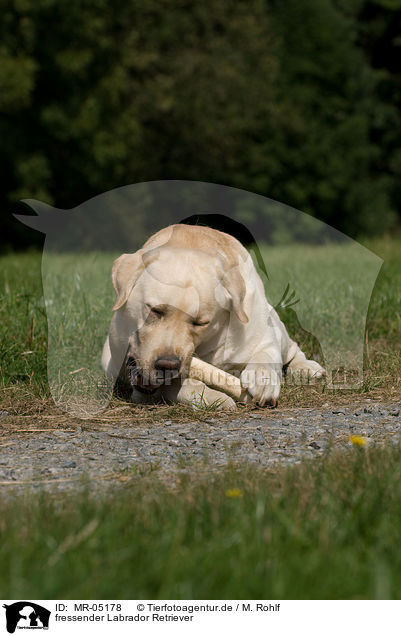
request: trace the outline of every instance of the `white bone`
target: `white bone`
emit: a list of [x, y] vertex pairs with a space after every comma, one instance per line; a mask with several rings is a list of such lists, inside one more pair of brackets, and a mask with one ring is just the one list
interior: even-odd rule
[[223, 392], [237, 401], [244, 402], [251, 402], [251, 395], [242, 386], [239, 378], [220, 369], [198, 358], [193, 357], [191, 360], [188, 373], [189, 377], [200, 381], [212, 388]]

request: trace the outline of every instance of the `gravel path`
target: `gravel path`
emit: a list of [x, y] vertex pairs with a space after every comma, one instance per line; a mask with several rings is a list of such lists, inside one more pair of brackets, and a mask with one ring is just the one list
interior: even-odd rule
[[327, 405], [321, 408], [292, 408], [264, 411], [223, 419], [213, 414], [200, 421], [188, 421], [184, 423], [172, 420], [151, 424], [136, 423], [133, 415], [98, 425], [77, 424], [61, 425], [54, 429], [26, 427], [13, 429], [8, 423], [9, 417], [6, 411], [0, 411], [0, 486], [3, 493], [11, 493], [27, 487], [35, 490], [42, 488], [52, 491], [71, 490], [89, 483], [91, 488], [102, 490], [147, 472], [152, 468], [157, 469], [163, 476], [173, 480], [176, 473], [209, 470], [232, 462], [254, 464], [271, 468], [276, 462], [291, 464], [322, 454], [330, 446], [345, 448], [350, 445], [350, 435], [363, 436], [370, 443], [401, 439], [401, 412], [399, 404], [380, 404], [367, 401], [362, 405], [334, 408]]

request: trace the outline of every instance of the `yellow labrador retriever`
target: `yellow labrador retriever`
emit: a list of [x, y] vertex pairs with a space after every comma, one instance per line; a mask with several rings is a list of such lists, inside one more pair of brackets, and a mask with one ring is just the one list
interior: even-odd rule
[[191, 359], [194, 355], [220, 369], [240, 373], [241, 382], [258, 405], [276, 405], [279, 397], [283, 365], [288, 365], [288, 371], [308, 377], [320, 378], [326, 372], [317, 362], [307, 359], [296, 343], [289, 336], [277, 313], [266, 299], [263, 284], [246, 249], [232, 236], [207, 227], [174, 224], [156, 233], [135, 254], [124, 254], [115, 261], [112, 270], [112, 280], [117, 296], [109, 333], [103, 349], [102, 364], [104, 372], [115, 379], [122, 378], [132, 386], [132, 401], [142, 404], [162, 398], [171, 401], [210, 404], [217, 401], [224, 408], [236, 408], [233, 399], [225, 394], [187, 376]]

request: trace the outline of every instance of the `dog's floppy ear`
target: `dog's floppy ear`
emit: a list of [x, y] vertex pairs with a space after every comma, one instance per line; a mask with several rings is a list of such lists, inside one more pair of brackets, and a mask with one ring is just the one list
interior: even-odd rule
[[114, 311], [122, 307], [126, 302], [144, 267], [142, 256], [142, 249], [133, 254], [123, 254], [114, 261], [112, 269], [112, 282], [117, 295], [116, 301], [113, 307]]
[[156, 261], [160, 256], [160, 247], [156, 247], [156, 248], [151, 249], [143, 253], [142, 258], [145, 267], [147, 267]]
[[240, 321], [245, 324], [248, 323], [249, 319], [243, 308], [244, 301], [246, 292], [246, 288], [244, 280], [238, 268], [239, 267], [233, 267], [227, 272], [226, 272], [223, 278], [222, 283], [224, 287], [230, 295], [233, 309]]

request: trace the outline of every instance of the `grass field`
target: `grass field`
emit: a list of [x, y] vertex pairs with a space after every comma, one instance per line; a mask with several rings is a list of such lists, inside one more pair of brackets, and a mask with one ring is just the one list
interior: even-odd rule
[[[67, 393], [72, 382], [79, 380], [81, 374], [74, 371], [87, 367], [92, 370], [95, 386], [102, 376], [99, 360], [101, 350], [110, 319], [114, 295], [110, 280], [111, 255], [92, 254], [82, 257], [45, 255], [43, 284], [45, 288], [46, 306], [43, 297], [40, 253], [3, 256], [0, 260], [0, 358], [1, 364], [0, 387], [2, 401], [17, 414], [27, 409], [50, 407], [47, 365], [54, 398], [63, 404], [63, 390]], [[266, 256], [267, 264], [275, 264], [275, 269], [269, 268], [270, 279], [266, 283], [268, 296], [273, 304], [279, 301], [289, 280], [301, 303], [296, 307], [298, 318], [291, 310], [282, 312], [292, 336], [299, 341], [309, 355], [316, 355], [321, 349], [334, 355], [337, 350], [345, 353], [354, 347], [364, 365], [363, 386], [352, 391], [328, 391], [324, 389], [285, 387], [281, 395], [282, 404], [317, 401], [321, 399], [348, 400], [353, 396], [368, 395], [393, 399], [400, 395], [401, 387], [399, 375], [400, 362], [399, 337], [401, 326], [401, 240], [388, 239], [369, 243], [368, 247], [384, 260], [371, 297], [368, 284], [362, 298], [340, 294], [341, 287], [350, 286], [352, 279], [363, 278], [365, 263], [360, 259], [350, 260], [340, 247], [306, 249], [298, 248], [268, 248]], [[297, 266], [289, 271], [288, 261], [296, 262]], [[340, 324], [346, 320], [350, 323], [355, 317], [354, 324]], [[313, 332], [314, 338], [309, 337], [307, 332]], [[353, 304], [351, 312], [346, 304]], [[364, 323], [367, 311], [366, 331]]]
[[152, 473], [134, 481], [119, 494], [100, 498], [88, 495], [57, 497], [22, 498], [2, 506], [0, 525], [0, 594], [3, 598], [184, 599], [240, 599], [401, 598], [401, 554], [398, 547], [401, 522], [401, 448], [369, 449], [355, 447], [347, 453], [330, 455], [320, 460], [272, 473], [234, 468], [194, 481], [186, 476], [174, 490]]
[[[322, 459], [269, 473], [238, 466], [200, 478], [182, 477], [174, 489], [155, 472], [139, 475], [114, 496], [92, 497], [90, 489], [83, 495], [3, 498], [0, 522], [0, 596], [11, 598], [401, 598], [401, 563], [397, 547], [401, 526], [401, 449], [394, 446], [383, 448], [353, 448], [340, 455], [333, 448]], [[40, 270], [40, 254], [7, 255], [0, 259], [0, 407], [11, 414], [1, 422], [3, 433], [8, 422], [15, 428], [31, 417], [38, 421], [44, 415], [57, 415], [48, 387], [46, 358], [48, 333]], [[401, 400], [399, 332], [401, 328], [401, 240], [385, 239], [367, 245], [385, 261], [371, 297], [364, 340], [364, 376], [362, 388], [345, 391], [329, 391], [324, 386], [284, 387], [280, 404], [284, 406], [361, 401], [365, 397], [392, 402]], [[94, 343], [103, 340], [103, 316], [112, 299], [111, 285], [101, 308], [82, 303], [83, 311], [94, 320], [89, 343], [81, 339], [81, 358], [89, 361], [94, 354]], [[54, 351], [67, 342], [60, 324], [49, 334]], [[186, 409], [162, 407], [160, 417], [187, 418]], [[69, 291], [61, 285], [58, 292], [65, 295], [62, 305], [68, 308]], [[79, 421], [59, 413], [60, 425]], [[275, 294], [279, 296], [286, 279], [284, 272]], [[74, 278], [75, 293], [80, 291], [81, 279]], [[102, 259], [99, 270], [106, 272], [109, 264]], [[68, 352], [70, 363], [75, 362], [73, 348]], [[132, 411], [133, 427], [140, 417]], [[290, 325], [296, 335], [299, 325], [295, 322]], [[119, 407], [114, 397], [110, 408]], [[157, 422], [157, 409], [151, 416]]]

